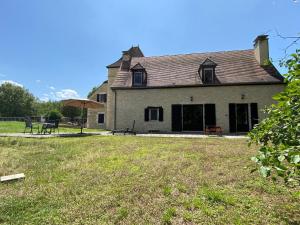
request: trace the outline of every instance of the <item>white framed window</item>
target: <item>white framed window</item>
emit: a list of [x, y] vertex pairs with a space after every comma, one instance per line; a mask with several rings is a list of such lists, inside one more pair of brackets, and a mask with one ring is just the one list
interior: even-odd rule
[[142, 86], [143, 84], [143, 72], [139, 71], [135, 71], [133, 74], [133, 85], [136, 86]]
[[204, 68], [203, 71], [203, 82], [207, 84], [207, 83], [210, 84], [214, 82], [214, 69], [212, 68]]
[[149, 108], [149, 120], [151, 121], [155, 121], [159, 120], [159, 108]]
[[98, 124], [104, 124], [105, 120], [105, 114], [103, 113], [98, 113], [98, 117], [97, 120]]

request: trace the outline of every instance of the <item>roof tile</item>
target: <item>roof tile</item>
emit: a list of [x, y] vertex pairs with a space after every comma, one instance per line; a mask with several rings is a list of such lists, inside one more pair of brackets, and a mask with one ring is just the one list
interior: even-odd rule
[[[130, 69], [135, 65], [139, 64], [147, 71], [147, 87], [179, 86], [186, 85], [201, 85], [202, 82], [198, 73], [198, 70], [201, 64], [208, 58], [212, 61], [217, 64], [215, 71], [218, 83], [220, 84], [251, 83], [275, 83], [273, 82], [283, 83], [283, 78], [282, 77], [273, 65], [265, 66], [260, 66], [256, 60], [254, 54], [254, 50], [249, 50], [230, 51], [222, 52], [200, 53], [191, 54], [159, 56], [149, 57], [132, 57]], [[131, 71], [119, 71], [115, 80], [112, 86], [114, 88], [127, 88], [131, 87]]]

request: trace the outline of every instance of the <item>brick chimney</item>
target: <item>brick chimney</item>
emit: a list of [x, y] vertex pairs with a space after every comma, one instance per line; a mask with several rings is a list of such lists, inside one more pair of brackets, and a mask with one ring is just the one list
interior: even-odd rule
[[255, 57], [259, 64], [262, 66], [267, 64], [269, 59], [269, 50], [268, 39], [268, 35], [258, 35], [254, 41], [254, 49]]

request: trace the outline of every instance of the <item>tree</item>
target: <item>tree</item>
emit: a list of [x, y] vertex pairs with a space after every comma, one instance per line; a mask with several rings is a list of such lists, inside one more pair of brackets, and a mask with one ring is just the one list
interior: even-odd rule
[[64, 117], [68, 117], [72, 120], [70, 121], [74, 121], [74, 118], [80, 116], [81, 114], [81, 109], [77, 107], [67, 106], [63, 106], [61, 110], [61, 114], [62, 113]]
[[93, 87], [91, 91], [88, 93], [87, 98], [90, 98], [96, 91], [99, 87], [100, 86], [96, 86], [94, 87]]
[[278, 102], [265, 110], [268, 116], [257, 125], [249, 134], [251, 140], [249, 144], [254, 143], [258, 144], [260, 148], [257, 155], [251, 159], [257, 163], [260, 173], [265, 177], [272, 176], [275, 180], [277, 176], [282, 177], [285, 181], [300, 184], [300, 50], [296, 50], [296, 53], [291, 55], [291, 58], [284, 63], [289, 72], [285, 75], [286, 79], [287, 85], [284, 91], [272, 97]]
[[58, 101], [46, 101], [48, 102], [37, 101], [35, 104], [35, 114], [38, 116], [44, 116], [48, 113], [53, 110], [61, 111], [62, 107], [62, 103]]
[[36, 100], [34, 96], [26, 89], [22, 87], [8, 83], [3, 83], [0, 87], [0, 115], [3, 117], [17, 117], [30, 116], [34, 114], [34, 104]]

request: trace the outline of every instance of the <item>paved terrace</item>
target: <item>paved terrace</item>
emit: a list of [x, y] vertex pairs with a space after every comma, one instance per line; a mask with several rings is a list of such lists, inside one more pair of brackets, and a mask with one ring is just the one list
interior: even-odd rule
[[[109, 131], [105, 131], [101, 132], [89, 132], [81, 134], [79, 133], [64, 133], [56, 134], [58, 133], [50, 134], [31, 134], [25, 133], [27, 134], [21, 133], [2, 133], [1, 132], [0, 137], [12, 137], [33, 138], [40, 138], [63, 137], [80, 137], [101, 135], [102, 136], [112, 136], [111, 132]], [[227, 138], [231, 139], [240, 138], [249, 138], [245, 135], [224, 135], [220, 136], [216, 135], [208, 135], [192, 133], [146, 133], [144, 134], [138, 134], [135, 136], [142, 137], [158, 137], [179, 138], [212, 138], [210, 137], [217, 138]], [[119, 134], [115, 134], [115, 136], [125, 136], [121, 133], [117, 133]], [[125, 135], [128, 136], [128, 134]]]

